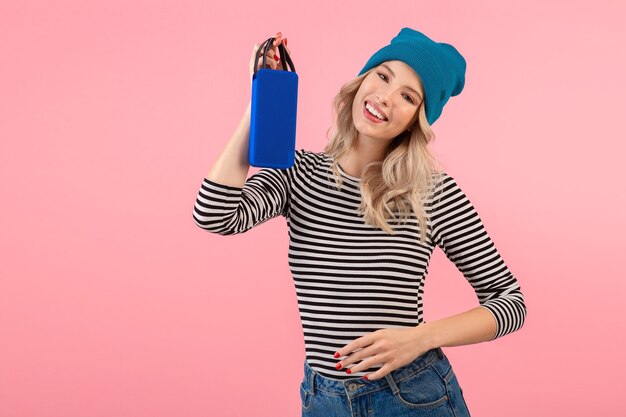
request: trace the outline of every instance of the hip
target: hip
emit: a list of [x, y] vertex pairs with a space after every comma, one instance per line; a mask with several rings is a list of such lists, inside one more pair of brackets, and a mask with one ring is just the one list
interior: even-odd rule
[[302, 406], [302, 416], [313, 417], [352, 417], [373, 415], [381, 417], [402, 415], [409, 416], [438, 417], [470, 417], [459, 382], [449, 360], [440, 347], [430, 350], [419, 356], [410, 363], [394, 370], [381, 378], [371, 381], [358, 377], [346, 379], [334, 379], [323, 376], [311, 368], [308, 363], [304, 361], [304, 374], [300, 387], [300, 395]]

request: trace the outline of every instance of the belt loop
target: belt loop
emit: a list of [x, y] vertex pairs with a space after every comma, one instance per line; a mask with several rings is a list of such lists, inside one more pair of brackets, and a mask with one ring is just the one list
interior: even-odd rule
[[310, 369], [309, 379], [310, 389], [312, 395], [315, 395], [315, 380], [316, 372], [312, 369]]
[[444, 358], [444, 354], [441, 348], [442, 347], [438, 347], [436, 348], [437, 354], [441, 360], [442, 359]]
[[385, 377], [387, 381], [391, 388], [393, 394], [395, 395], [399, 390], [399, 389], [396, 384], [390, 372], [390, 373], [386, 374]]

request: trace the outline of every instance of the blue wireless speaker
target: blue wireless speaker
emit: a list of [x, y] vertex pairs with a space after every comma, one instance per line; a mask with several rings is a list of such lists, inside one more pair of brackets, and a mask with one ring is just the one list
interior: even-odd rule
[[[254, 72], [252, 82], [251, 117], [248, 161], [251, 166], [283, 169], [293, 167], [295, 155], [298, 78], [292, 61], [282, 43], [278, 46], [283, 67], [282, 71], [266, 68], [267, 53], [274, 41], [273, 37], [267, 40], [258, 48], [254, 63]], [[263, 67], [257, 70], [257, 64], [262, 50], [263, 56]], [[291, 71], [286, 69], [287, 63]]]

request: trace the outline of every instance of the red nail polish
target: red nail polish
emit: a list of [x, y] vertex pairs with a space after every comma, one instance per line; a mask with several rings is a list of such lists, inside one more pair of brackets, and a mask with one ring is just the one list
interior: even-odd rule
[[334, 354], [334, 358], [338, 358], [340, 356], [339, 352], [337, 352]]
[[346, 373], [349, 374], [351, 374], [351, 370], [349, 367], [347, 370], [346, 368]]
[[342, 364], [340, 363], [339, 363], [335, 365], [336, 369], [338, 369], [338, 370], [342, 368]]
[[366, 374], [363, 378], [366, 380], [368, 380], [368, 376]]

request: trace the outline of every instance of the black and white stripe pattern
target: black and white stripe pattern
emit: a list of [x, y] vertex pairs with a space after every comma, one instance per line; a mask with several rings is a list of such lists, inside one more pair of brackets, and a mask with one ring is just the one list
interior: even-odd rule
[[382, 328], [413, 327], [423, 322], [422, 301], [424, 282], [433, 250], [438, 245], [474, 288], [480, 304], [493, 314], [497, 323], [496, 339], [522, 327], [526, 314], [524, 299], [517, 280], [509, 270], [494, 245], [473, 205], [451, 176], [444, 173], [426, 204], [428, 227], [426, 244], [419, 244], [419, 229], [416, 218], [412, 216], [407, 224], [390, 221], [397, 234], [392, 235], [364, 223], [363, 218], [357, 211], [360, 203], [359, 179], [340, 171], [344, 181], [340, 191], [334, 182], [330, 155], [297, 149], [294, 166], [287, 169], [262, 169], [248, 179], [242, 188], [219, 184], [204, 178], [195, 203], [193, 218], [199, 227], [221, 235], [242, 233], [270, 219], [280, 215], [286, 218], [290, 238], [288, 259], [295, 285], [305, 340], [306, 360], [311, 367], [326, 377], [338, 379], [358, 377], [379, 369], [381, 365], [348, 375], [342, 370], [336, 370], [334, 352], [356, 338]]

